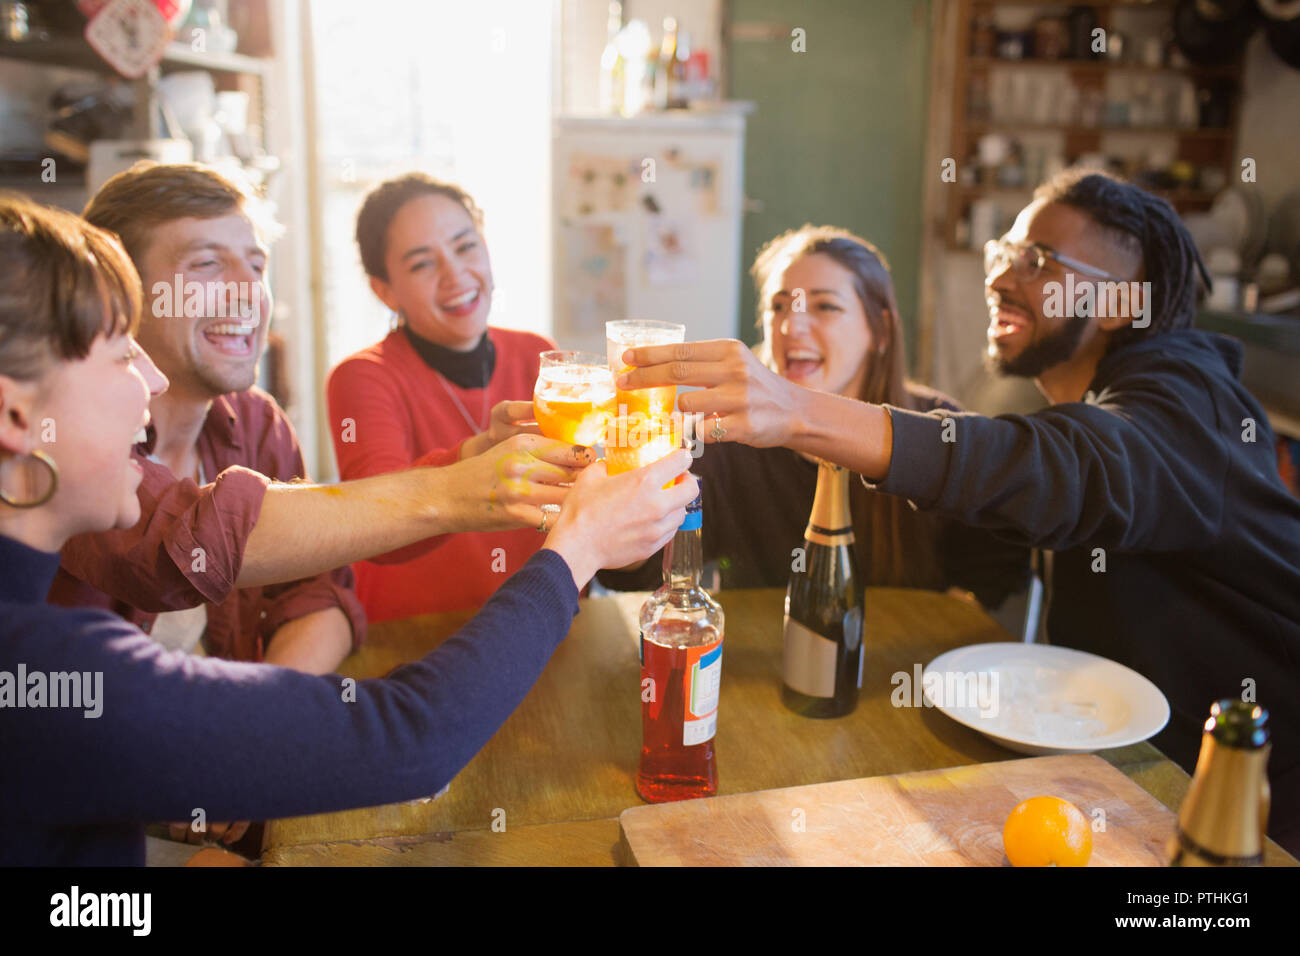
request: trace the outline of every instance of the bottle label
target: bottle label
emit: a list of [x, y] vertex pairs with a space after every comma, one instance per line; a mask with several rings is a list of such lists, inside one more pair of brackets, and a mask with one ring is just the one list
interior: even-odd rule
[[722, 659], [722, 640], [710, 645], [688, 648], [685, 673], [685, 711], [683, 719], [683, 746], [690, 746], [702, 743], [715, 737], [717, 719]]
[[830, 698], [835, 696], [835, 682], [838, 651], [837, 643], [822, 636], [786, 615], [784, 625], [784, 638], [782, 676], [785, 684], [797, 692], [813, 697]]
[[[837, 643], [817, 633], [787, 615], [784, 619], [783, 680], [792, 689], [809, 696], [828, 698], [835, 696], [836, 673], [839, 650]], [[861, 649], [862, 615], [860, 607], [854, 607], [845, 614], [843, 623], [846, 646], [850, 654], [856, 652], [856, 686], [860, 689], [862, 685], [863, 654]]]

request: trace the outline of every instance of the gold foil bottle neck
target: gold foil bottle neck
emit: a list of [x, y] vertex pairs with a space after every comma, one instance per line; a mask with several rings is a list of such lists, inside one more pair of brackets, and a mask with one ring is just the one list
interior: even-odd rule
[[[1170, 842], [1169, 855], [1174, 866], [1237, 866], [1262, 864], [1270, 796], [1266, 770], [1271, 744], [1267, 742], [1267, 712], [1256, 708], [1256, 732], [1225, 734], [1225, 711], [1247, 706], [1224, 701], [1216, 704], [1204, 733], [1193, 779], [1178, 816], [1177, 831]], [[1238, 715], [1233, 715], [1235, 724], [1242, 725]]]
[[813, 505], [804, 537], [810, 542], [832, 546], [855, 543], [849, 496], [849, 471], [839, 466], [819, 461], [817, 482]]

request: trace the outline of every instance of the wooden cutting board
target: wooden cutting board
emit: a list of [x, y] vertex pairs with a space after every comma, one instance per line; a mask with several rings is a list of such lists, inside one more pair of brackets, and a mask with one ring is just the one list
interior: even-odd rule
[[620, 814], [624, 858], [639, 865], [666, 866], [829, 866], [852, 865], [987, 866], [1008, 865], [1002, 849], [1002, 828], [1008, 814], [1022, 799], [1042, 795], [1059, 796], [1076, 804], [1094, 823], [1091, 866], [1158, 866], [1164, 863], [1164, 844], [1174, 829], [1176, 815], [1109, 763], [1094, 755], [1042, 757], [828, 783], [631, 808]]

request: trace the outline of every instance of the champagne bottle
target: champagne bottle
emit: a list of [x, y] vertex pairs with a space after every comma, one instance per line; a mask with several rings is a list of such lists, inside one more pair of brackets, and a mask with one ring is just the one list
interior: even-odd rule
[[848, 470], [823, 462], [819, 466], [817, 486], [811, 515], [805, 533], [802, 560], [796, 554], [785, 601], [783, 664], [783, 702], [791, 710], [809, 717], [837, 717], [851, 712], [856, 705], [862, 677], [863, 595], [855, 552], [849, 497]]
[[1170, 866], [1190, 867], [1262, 865], [1270, 796], [1266, 768], [1270, 748], [1267, 710], [1255, 704], [1226, 699], [1215, 702], [1206, 723], [1193, 779], [1179, 813], [1177, 828], [1167, 847]]

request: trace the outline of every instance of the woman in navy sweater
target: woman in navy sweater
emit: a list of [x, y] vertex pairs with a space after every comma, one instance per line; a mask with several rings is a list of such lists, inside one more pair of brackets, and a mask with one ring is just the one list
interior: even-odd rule
[[600, 567], [625, 565], [653, 553], [671, 537], [697, 487], [692, 479], [663, 492], [662, 485], [690, 465], [684, 450], [640, 471], [609, 478], [598, 463], [581, 473], [544, 545], [463, 629], [429, 655], [382, 678], [345, 686], [342, 678], [171, 653], [108, 611], [55, 608], [44, 603], [65, 541], [75, 534], [132, 526], [140, 516], [136, 490], [142, 474], [129, 453], [148, 419], [148, 400], [167, 384], [130, 337], [141, 308], [141, 291], [132, 264], [112, 237], [75, 217], [21, 200], [0, 198], [0, 525], [0, 747], [7, 773], [0, 791], [0, 864], [143, 864], [145, 822], [190, 818], [200, 808], [209, 820], [265, 819], [407, 800], [437, 792], [472, 758], [521, 701], [570, 627], [580, 589]]

